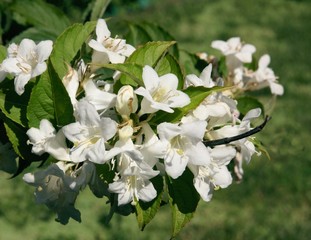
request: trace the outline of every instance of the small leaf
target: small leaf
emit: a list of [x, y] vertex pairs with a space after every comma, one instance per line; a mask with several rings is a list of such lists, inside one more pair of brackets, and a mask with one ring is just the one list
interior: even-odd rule
[[263, 105], [260, 101], [255, 98], [248, 96], [242, 96], [244, 97], [237, 98], [238, 103], [237, 106], [238, 109], [242, 115], [242, 117], [246, 115], [246, 113], [252, 109], [256, 108], [260, 108], [262, 111], [261, 115], [264, 116], [265, 116], [265, 110]]
[[94, 30], [97, 22], [88, 22], [84, 24], [75, 24], [68, 28], [59, 36], [55, 42], [50, 58], [52, 64], [54, 68], [60, 79], [64, 77], [68, 71], [67, 66], [72, 61], [89, 37]]
[[29, 127], [38, 127], [42, 119], [46, 119], [52, 122], [52, 124], [60, 127], [68, 124], [74, 121], [73, 114], [73, 110], [70, 99], [67, 92], [65, 88], [50, 62], [48, 64], [48, 72], [43, 73], [40, 77], [36, 85], [33, 89], [32, 93], [30, 97], [29, 104], [27, 110], [27, 117], [29, 121]]
[[161, 76], [165, 74], [171, 73], [176, 75], [178, 79], [178, 89], [182, 89], [184, 85], [184, 75], [180, 66], [177, 60], [170, 54], [166, 54], [165, 57], [160, 60], [156, 67], [157, 72], [159, 76]]
[[52, 93], [52, 89], [50, 79], [48, 72], [44, 72], [39, 78], [36, 85], [35, 85], [31, 94], [27, 110], [27, 115], [29, 127], [34, 127], [38, 128], [41, 120], [46, 119], [53, 123], [54, 126], [56, 123], [54, 115], [54, 109], [52, 97], [53, 97]]
[[124, 63], [122, 64], [105, 64], [100, 66], [106, 68], [107, 68], [119, 71], [127, 76], [120, 79], [121, 83], [124, 85], [130, 85], [135, 86], [139, 85], [141, 86], [143, 85], [142, 74], [142, 66], [139, 65], [134, 63]]
[[46, 156], [39, 156], [31, 153], [32, 146], [27, 144], [28, 138], [27, 134], [26, 133], [28, 129], [25, 128], [9, 119], [4, 116], [2, 112], [0, 112], [0, 117], [3, 119], [6, 132], [10, 142], [11, 142], [13, 148], [17, 155], [21, 157], [23, 159], [27, 161], [33, 162], [34, 161], [39, 161], [43, 160]]
[[1, 45], [0, 46], [0, 63], [6, 58], [7, 54], [7, 48], [5, 46]]
[[163, 177], [159, 175], [157, 176], [151, 180], [157, 192], [157, 197], [151, 201], [149, 202], [144, 202], [140, 201], [135, 205], [136, 211], [136, 215], [138, 223], [140, 229], [143, 230], [145, 227], [155, 216], [160, 207], [162, 199], [163, 191]]
[[[143, 28], [148, 34], [151, 38], [152, 41], [175, 41], [175, 38], [168, 32], [160, 26], [156, 24], [152, 23], [145, 22], [139, 25]], [[179, 59], [179, 53], [178, 46], [179, 45], [175, 44], [169, 50], [171, 55], [175, 57], [177, 59]]]
[[[128, 27], [129, 28], [129, 32], [126, 37], [127, 42], [131, 44], [132, 45], [137, 47], [146, 43], [146, 42], [157, 41], [175, 41], [174, 37], [173, 37], [165, 30], [161, 27], [157, 25], [152, 23], [144, 22], [145, 23], [133, 24], [135, 23], [130, 23]], [[177, 60], [179, 57], [179, 52], [177, 44], [174, 44], [169, 50], [170, 54], [173, 55]]]
[[153, 123], [158, 124], [164, 122], [176, 122], [178, 121], [190, 111], [194, 109], [208, 96], [212, 93], [226, 90], [229, 88], [220, 87], [206, 88], [201, 86], [197, 87], [195, 87], [191, 86], [184, 90], [183, 92], [187, 94], [190, 98], [191, 102], [186, 106], [182, 108], [176, 108], [174, 109], [174, 113], [169, 113], [162, 111], [157, 112], [155, 116], [151, 121]]
[[64, 126], [75, 121], [73, 114], [73, 106], [72, 106], [70, 98], [63, 84], [61, 79], [58, 76], [53, 67], [49, 62], [48, 68], [49, 78], [51, 82], [52, 92], [52, 97], [54, 112], [56, 122], [57, 126]]
[[131, 24], [128, 25], [129, 31], [125, 38], [126, 38], [127, 43], [128, 43], [136, 47], [140, 47], [138, 46], [143, 45], [147, 42], [151, 42], [153, 40], [143, 27], [139, 26], [141, 25], [131, 23]]
[[150, 42], [139, 48], [133, 53], [131, 55], [126, 61], [126, 63], [134, 63], [138, 64], [142, 66], [148, 65], [152, 67], [155, 67], [158, 62], [165, 54], [171, 46], [175, 44], [175, 41], [165, 41], [161, 42]]
[[193, 184], [193, 175], [189, 169], [187, 168], [181, 176], [176, 179], [174, 179], [167, 177], [167, 183], [169, 194], [169, 200], [172, 212], [173, 229], [172, 230], [172, 237], [175, 237], [181, 230], [193, 217], [200, 199], [200, 197], [195, 188]]
[[14, 80], [5, 79], [0, 85], [0, 108], [3, 113], [9, 118], [13, 121], [25, 127], [28, 125], [27, 122], [26, 114], [27, 108], [27, 104], [29, 100], [32, 87], [33, 84], [29, 83], [27, 85], [25, 89], [25, 93], [20, 96], [15, 92], [14, 81]]
[[226, 63], [226, 58], [227, 57], [223, 56], [219, 59], [218, 66], [218, 74], [215, 75], [217, 76], [228, 76], [228, 71]]
[[[126, 61], [125, 64], [131, 63], [134, 64], [138, 65], [142, 68], [146, 65], [148, 65], [152, 67], [155, 67], [160, 60], [164, 57], [168, 50], [170, 46], [171, 46], [176, 43], [174, 42], [150, 42], [135, 50], [131, 55]], [[143, 86], [142, 81], [135, 81], [138, 79], [142, 79], [142, 71], [141, 73], [138, 71], [139, 67], [134, 67], [134, 72], [137, 74], [141, 74], [139, 75], [135, 75], [135, 79], [131, 78], [134, 76], [124, 75], [122, 75], [120, 79], [121, 83], [126, 84], [130, 84], [134, 86], [137, 86], [137, 84]]]
[[179, 53], [179, 61], [182, 68], [185, 72], [186, 75], [191, 74], [196, 74], [198, 77], [202, 71], [208, 64], [207, 62], [201, 59], [195, 54], [189, 52], [185, 50], [181, 50]]

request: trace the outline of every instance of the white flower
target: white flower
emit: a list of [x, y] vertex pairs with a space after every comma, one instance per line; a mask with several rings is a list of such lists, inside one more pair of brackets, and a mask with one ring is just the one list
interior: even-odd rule
[[105, 162], [104, 158], [105, 154], [105, 142], [114, 136], [117, 130], [117, 123], [109, 118], [103, 118], [101, 119], [94, 106], [85, 100], [83, 99], [77, 104], [76, 117], [79, 122], [72, 123], [63, 127], [62, 129], [65, 135], [74, 145], [70, 152], [70, 157], [71, 161], [76, 162], [81, 162], [87, 160], [87, 159], [95, 163], [101, 164]]
[[86, 83], [82, 84], [85, 91], [85, 99], [93, 105], [95, 106], [96, 110], [100, 111], [104, 111], [108, 109], [109, 108], [114, 106], [116, 101], [116, 95], [112, 93], [102, 90], [98, 87], [96, 85], [91, 78]]
[[41, 41], [37, 46], [34, 41], [29, 39], [23, 39], [18, 47], [16, 44], [9, 46], [8, 52], [8, 56], [2, 63], [2, 71], [15, 75], [14, 85], [15, 83], [15, 90], [20, 96], [24, 91], [24, 87], [30, 79], [35, 77], [41, 74], [46, 70], [47, 66], [45, 62], [48, 58], [51, 53], [52, 49], [52, 40]]
[[129, 157], [137, 162], [142, 162], [143, 158], [142, 154], [141, 153], [134, 144], [131, 138], [133, 135], [134, 129], [130, 126], [128, 125], [123, 127], [118, 131], [119, 139], [110, 150], [106, 152], [105, 159], [106, 160], [112, 159], [114, 157], [121, 154], [125, 154], [129, 156], [131, 156]]
[[143, 156], [143, 158], [144, 162], [148, 164], [150, 167], [154, 167], [157, 163], [157, 168], [159, 169], [160, 168], [159, 164], [159, 159], [164, 158], [165, 155], [167, 150], [167, 143], [164, 142], [159, 140], [159, 139], [148, 123], [144, 123], [141, 125], [142, 129], [136, 140], [136, 145], [140, 145], [139, 149]]
[[203, 86], [207, 88], [210, 88], [215, 86], [215, 84], [212, 79], [211, 76], [212, 68], [212, 64], [209, 64], [208, 66], [204, 68], [199, 77], [198, 77], [194, 74], [190, 74], [186, 76], [185, 81], [185, 86], [186, 88], [190, 86]]
[[117, 95], [116, 108], [116, 109], [121, 115], [124, 119], [125, 119], [129, 118], [130, 114], [136, 112], [138, 107], [138, 100], [136, 95], [134, 92], [133, 88], [129, 85], [125, 85], [120, 88]]
[[98, 19], [96, 27], [96, 34], [97, 38], [96, 40], [92, 39], [89, 43], [89, 46], [95, 50], [92, 62], [95, 63], [109, 63], [107, 62], [116, 63], [123, 63], [126, 57], [130, 56], [135, 50], [133, 46], [126, 44], [126, 40], [115, 38], [111, 38], [111, 33], [108, 28], [105, 19]]
[[167, 144], [168, 146], [166, 154], [164, 157], [165, 167], [165, 172], [173, 178], [178, 178], [184, 171], [188, 163], [195, 165], [203, 165], [207, 164], [210, 160], [209, 152], [205, 146], [202, 142], [202, 139], [204, 135], [207, 123], [204, 121], [196, 121], [194, 122], [186, 123], [179, 126], [175, 124], [165, 122], [158, 125], [157, 130], [160, 140]]
[[116, 193], [118, 193], [118, 205], [122, 205], [131, 202], [134, 204], [141, 200], [145, 202], [149, 202], [157, 196], [157, 193], [153, 185], [149, 180], [159, 174], [159, 171], [155, 171], [148, 165], [142, 162], [138, 163], [134, 160], [127, 154], [121, 154], [119, 159], [118, 169], [119, 173], [115, 178], [113, 183], [109, 184], [109, 191]]
[[[214, 138], [212, 139], [218, 139], [235, 136], [251, 130], [250, 121], [255, 118], [259, 117], [261, 113], [261, 109], [260, 108], [256, 108], [249, 111], [244, 117], [239, 125], [227, 125], [217, 130], [213, 131], [212, 130], [209, 134]], [[252, 155], [256, 152], [254, 144], [246, 138], [236, 141], [232, 142], [229, 144], [237, 146], [241, 153], [243, 158], [246, 162], [250, 161]]]
[[225, 188], [232, 183], [232, 177], [226, 166], [234, 157], [237, 151], [233, 147], [229, 146], [218, 146], [210, 150], [211, 159], [210, 163], [203, 165], [197, 165], [189, 164], [188, 166], [194, 175], [194, 185], [197, 191], [201, 197], [204, 201], [210, 201], [212, 197], [213, 190], [219, 188]]
[[145, 87], [139, 87], [135, 92], [136, 94], [144, 96], [144, 97], [141, 103], [141, 109], [140, 114], [151, 113], [161, 110], [171, 113], [174, 112], [172, 108], [180, 107], [184, 107], [190, 103], [190, 99], [187, 94], [186, 94], [181, 91], [177, 90], [178, 82], [176, 75], [172, 74], [166, 74], [160, 77], [158, 75], [154, 69], [149, 66], [145, 66], [143, 69], [143, 73], [142, 77], [144, 82]]
[[253, 45], [249, 44], [245, 44], [241, 43], [241, 41], [239, 37], [232, 37], [234, 38], [230, 38], [227, 42], [221, 40], [217, 40], [212, 42], [212, 47], [221, 51], [226, 57], [226, 63], [229, 70], [230, 71], [235, 71], [233, 70], [242, 66], [242, 63], [250, 63], [252, 60], [252, 55], [256, 50], [256, 49]]
[[268, 66], [270, 62], [270, 57], [267, 53], [259, 59], [258, 68], [254, 74], [255, 79], [259, 84], [258, 88], [263, 87], [266, 85], [269, 85], [272, 93], [278, 95], [283, 95], [284, 91], [283, 87], [281, 84], [277, 83], [277, 78], [274, 73], [272, 69], [268, 67]]
[[30, 140], [27, 142], [33, 145], [32, 152], [38, 155], [41, 155], [46, 152], [50, 154], [55, 158], [59, 160], [69, 160], [69, 156], [68, 151], [63, 133], [60, 131], [56, 133], [56, 131], [52, 124], [46, 119], [41, 119], [39, 128], [30, 128], [26, 133]]

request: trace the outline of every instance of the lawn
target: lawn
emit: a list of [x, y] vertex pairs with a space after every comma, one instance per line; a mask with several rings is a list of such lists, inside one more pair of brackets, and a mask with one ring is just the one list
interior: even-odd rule
[[[266, 102], [268, 110], [273, 108], [272, 119], [258, 137], [270, 151], [271, 161], [264, 156], [253, 158], [249, 165], [245, 166], [245, 177], [240, 184], [235, 183], [228, 188], [216, 191], [211, 202], [207, 203], [201, 202], [194, 218], [176, 239], [228, 239], [232, 240], [245, 239], [311, 239], [311, 116], [309, 103], [311, 102], [311, 72], [310, 68], [311, 56], [311, 33], [310, 29], [311, 15], [311, 3], [307, 1], [273, 0], [235, 0], [203, 1], [179, 0], [162, 1], [150, 1], [149, 7], [140, 10], [122, 11], [118, 13], [122, 18], [129, 20], [144, 20], [158, 23], [175, 37], [179, 41], [180, 47], [194, 52], [205, 51], [209, 54], [218, 54], [210, 46], [211, 41], [217, 39], [225, 40], [234, 36], [240, 36], [245, 42], [253, 44], [258, 48], [254, 56], [259, 57], [268, 52], [272, 58], [271, 66], [286, 90], [284, 96], [278, 98], [275, 106], [269, 97], [269, 91], [262, 91], [257, 95]], [[105, 225], [104, 217], [108, 210], [103, 199], [95, 199], [87, 189], [79, 196], [76, 206], [82, 213], [82, 224], [71, 221], [66, 227], [54, 222], [54, 215], [43, 206], [36, 206], [33, 202], [33, 188], [22, 184], [22, 175], [7, 181], [8, 176], [0, 172], [0, 239], [84, 239], [122, 240], [131, 239], [169, 239], [171, 228], [169, 224], [170, 215], [169, 208], [164, 207], [155, 218], [153, 222], [145, 228], [144, 232], [140, 232], [135, 221], [135, 216], [123, 217], [115, 215], [109, 225]]]

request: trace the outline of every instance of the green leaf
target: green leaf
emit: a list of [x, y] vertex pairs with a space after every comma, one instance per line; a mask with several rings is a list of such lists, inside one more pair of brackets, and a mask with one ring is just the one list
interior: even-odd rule
[[163, 185], [164, 187], [163, 181], [163, 177], [159, 175], [154, 178], [151, 181], [157, 192], [157, 197], [151, 201], [149, 202], [144, 202], [140, 201], [135, 205], [136, 211], [136, 216], [138, 223], [140, 229], [143, 230], [145, 227], [155, 216], [160, 207], [162, 199], [163, 191]]
[[144, 45], [144, 44], [153, 40], [143, 27], [137, 24], [132, 24], [132, 23], [128, 25], [129, 31], [125, 38], [127, 43], [132, 45], [136, 47], [139, 47], [140, 45]]
[[[145, 30], [151, 38], [152, 41], [175, 41], [175, 38], [168, 32], [160, 26], [158, 25], [157, 24], [144, 22], [145, 23], [141, 23], [139, 26]], [[179, 59], [179, 53], [178, 46], [176, 43], [170, 50], [170, 54], [171, 54], [177, 59]]]
[[0, 62], [1, 62], [6, 58], [7, 54], [7, 48], [5, 46], [1, 45], [0, 46]]
[[21, 157], [23, 159], [31, 162], [34, 161], [39, 161], [45, 158], [31, 153], [32, 145], [27, 144], [28, 138], [27, 134], [26, 133], [28, 129], [14, 122], [7, 118], [0, 111], [0, 117], [4, 120], [4, 124], [8, 138], [11, 143], [13, 148], [17, 155]]
[[94, 6], [93, 6], [91, 14], [91, 18], [90, 19], [91, 21], [95, 21], [103, 16], [107, 8], [111, 1], [112, 0], [95, 0]]
[[29, 121], [29, 127], [38, 127], [42, 119], [46, 119], [50, 121], [55, 125], [60, 127], [68, 124], [74, 121], [73, 114], [73, 109], [67, 92], [61, 80], [58, 76], [54, 70], [53, 66], [49, 61], [48, 66], [48, 72], [43, 73], [40, 77], [36, 85], [33, 89], [32, 93], [30, 97], [29, 104], [27, 110], [27, 117]]
[[27, 114], [28, 122], [29, 127], [34, 127], [38, 128], [41, 120], [46, 119], [50, 121], [55, 125], [56, 124], [54, 114], [53, 98], [51, 82], [48, 72], [44, 72], [39, 78], [36, 85], [35, 85], [31, 94], [27, 110]]
[[[152, 67], [156, 67], [157, 63], [164, 57], [168, 50], [175, 42], [171, 41], [173, 42], [150, 42], [139, 48], [134, 51], [130, 57], [126, 60], [125, 64], [131, 63], [133, 64], [140, 65], [142, 69], [145, 65], [148, 65]], [[140, 75], [135, 75], [135, 77], [133, 80], [133, 76], [126, 75], [122, 75], [120, 79], [121, 83], [128, 84], [130, 84], [134, 86], [137, 86], [137, 84], [142, 85], [142, 80], [137, 82], [136, 80], [138, 79], [142, 79], [142, 75], [140, 74], [143, 72], [139, 72], [137, 67], [134, 67], [134, 72]]]
[[130, 85], [135, 86], [139, 85], [141, 86], [143, 85], [142, 74], [142, 66], [139, 65], [134, 63], [125, 63], [121, 64], [107, 64], [101, 65], [101, 67], [108, 68], [113, 70], [117, 70], [126, 75], [128, 77], [121, 77], [121, 79], [120, 80], [123, 85]]
[[75, 24], [68, 28], [57, 38], [53, 47], [53, 50], [50, 57], [51, 62], [54, 68], [60, 79], [62, 79], [66, 74], [68, 70], [67, 66], [75, 57], [79, 51], [82, 47], [82, 45], [86, 42], [90, 35], [94, 30], [97, 22], [88, 22], [84, 24]]
[[49, 78], [51, 82], [52, 96], [54, 114], [57, 126], [61, 127], [66, 125], [75, 121], [73, 113], [73, 106], [72, 106], [70, 98], [65, 87], [55, 71], [51, 63], [49, 62], [48, 68]]
[[157, 73], [161, 76], [165, 74], [171, 73], [176, 75], [178, 79], [178, 89], [182, 89], [184, 85], [184, 75], [180, 66], [177, 60], [170, 54], [166, 54], [165, 57], [160, 60], [156, 67]]
[[252, 109], [256, 108], [260, 108], [262, 111], [261, 115], [264, 116], [265, 116], [265, 110], [263, 105], [258, 99], [248, 96], [242, 96], [244, 97], [237, 98], [238, 103], [237, 106], [238, 109], [242, 115], [242, 117], [246, 115], [246, 113]]
[[226, 58], [227, 57], [223, 56], [219, 59], [218, 66], [218, 71], [217, 76], [228, 76], [228, 71], [226, 63]]
[[185, 50], [181, 50], [179, 53], [179, 60], [180, 64], [186, 75], [191, 74], [195, 74], [198, 76], [200, 75], [202, 71], [208, 64], [207, 62], [201, 59], [195, 54], [189, 52]]
[[163, 42], [157, 41], [159, 42], [150, 42], [139, 48], [131, 54], [131, 55], [126, 61], [126, 63], [134, 63], [138, 64], [142, 66], [148, 65], [152, 67], [155, 67], [160, 59], [165, 56], [165, 55], [170, 47], [175, 44], [175, 41], [161, 41]]
[[181, 230], [185, 225], [187, 223], [193, 218], [194, 214], [200, 199], [200, 197], [195, 188], [193, 184], [193, 175], [189, 169], [187, 168], [181, 176], [176, 179], [174, 179], [167, 177], [167, 183], [169, 195], [169, 200], [172, 212], [172, 223], [173, 221], [172, 237], [175, 237]]
[[162, 111], [157, 112], [154, 118], [151, 119], [151, 123], [158, 124], [162, 122], [176, 122], [178, 121], [190, 111], [194, 109], [208, 96], [212, 93], [222, 91], [227, 89], [229, 88], [220, 87], [206, 88], [201, 86], [197, 87], [195, 87], [191, 86], [184, 90], [183, 92], [187, 94], [190, 98], [191, 102], [186, 106], [182, 108], [176, 108], [174, 109], [174, 113], [169, 113]]
[[[132, 45], [137, 47], [138, 46], [145, 44], [146, 42], [157, 41], [175, 41], [175, 38], [171, 35], [165, 30], [161, 27], [155, 24], [146, 22], [137, 24], [132, 23], [128, 24], [129, 32], [126, 37], [127, 42]], [[179, 53], [178, 46], [179, 45], [175, 44], [169, 50], [170, 54], [173, 55], [177, 60], [179, 57]]]
[[5, 79], [0, 85], [0, 108], [3, 113], [10, 119], [15, 122], [25, 127], [28, 127], [26, 115], [27, 109], [27, 104], [29, 100], [32, 86], [33, 84], [29, 83], [26, 85], [25, 92], [20, 96], [15, 92], [14, 81], [15, 80]]
[[70, 25], [70, 22], [66, 15], [53, 5], [45, 2], [41, 0], [24, 0], [22, 1], [17, 1], [11, 6], [11, 10], [16, 14], [22, 17], [26, 23], [35, 26], [36, 28], [40, 28], [45, 29], [56, 37], [67, 27]]

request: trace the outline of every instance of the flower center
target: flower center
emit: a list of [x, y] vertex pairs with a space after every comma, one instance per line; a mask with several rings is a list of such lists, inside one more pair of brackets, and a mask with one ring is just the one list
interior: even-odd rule
[[167, 89], [168, 88], [163, 87], [159, 87], [156, 91], [153, 92], [152, 97], [155, 100], [153, 101], [160, 102], [167, 102], [168, 100], [172, 95], [172, 91]]

